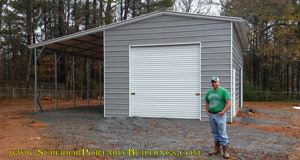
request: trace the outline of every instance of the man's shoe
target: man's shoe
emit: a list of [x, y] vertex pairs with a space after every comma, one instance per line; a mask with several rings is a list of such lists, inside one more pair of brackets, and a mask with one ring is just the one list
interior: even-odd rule
[[214, 151], [209, 152], [209, 155], [213, 155], [220, 154], [221, 153], [220, 148], [220, 142], [218, 141], [219, 142], [215, 142], [215, 146], [213, 150]]
[[228, 159], [230, 156], [228, 152], [228, 143], [227, 145], [223, 147], [223, 158]]

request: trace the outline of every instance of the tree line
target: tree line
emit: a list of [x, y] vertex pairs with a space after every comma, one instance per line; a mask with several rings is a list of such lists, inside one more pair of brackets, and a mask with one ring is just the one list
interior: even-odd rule
[[[1, 80], [9, 80], [24, 81], [29, 82], [34, 80], [33, 64], [33, 51], [27, 48], [27, 45], [46, 40], [74, 33], [80, 31], [108, 24], [155, 11], [161, 9], [169, 7], [173, 5], [173, 0], [158, 0], [160, 1], [148, 0], [143, 2], [140, 0], [25, 0], [1, 0], [0, 7], [0, 19], [1, 31], [0, 35], [1, 49], [0, 59], [1, 65]], [[46, 50], [38, 61], [39, 68], [38, 71], [39, 81], [44, 81], [53, 82], [54, 78], [54, 58], [53, 54], [48, 54]], [[66, 56], [62, 56], [59, 61], [58, 82], [66, 84], [66, 88], [70, 88], [71, 80], [71, 57]], [[77, 64], [76, 73], [78, 78], [77, 83], [80, 84], [84, 83], [86, 75], [86, 59], [80, 59]], [[95, 73], [98, 65], [94, 64], [91, 67], [91, 71]], [[92, 74], [92, 81], [91, 85], [94, 86], [97, 84], [93, 80], [97, 74]]]
[[[160, 10], [174, 10], [184, 12], [209, 14], [211, 7], [214, 3], [212, 0], [124, 0], [0, 0], [0, 80], [9, 80], [31, 82], [34, 80], [34, 72], [33, 51], [28, 49], [27, 46], [38, 42], [66, 35], [119, 21], [126, 20], [138, 16]], [[54, 82], [54, 55], [44, 51], [38, 61], [38, 73], [39, 81], [50, 82]], [[72, 81], [71, 74], [72, 57], [62, 56], [58, 63], [58, 82], [64, 83], [66, 88], [71, 88]], [[76, 87], [83, 90], [86, 83], [86, 59], [80, 58], [76, 65]], [[96, 72], [99, 66], [96, 62], [91, 64], [91, 87], [96, 89], [98, 81], [99, 72]]]
[[[300, 55], [300, 4], [299, 0], [222, 0], [218, 1], [212, 0], [25, 0], [0, 0], [0, 80], [33, 81], [34, 76], [33, 67], [33, 55], [32, 50], [27, 49], [27, 45], [104, 25], [128, 19], [145, 14], [160, 10], [170, 10], [200, 14], [212, 14], [211, 10], [213, 5], [221, 5], [221, 15], [241, 17], [245, 20], [249, 45], [249, 48], [244, 55], [244, 76], [245, 90], [294, 91], [300, 91], [300, 63], [299, 59]], [[54, 82], [54, 56], [45, 52], [38, 61], [39, 67], [38, 72], [40, 81], [50, 82]], [[62, 56], [59, 62], [58, 81], [65, 84], [66, 88], [71, 88], [71, 57], [66, 56]], [[84, 89], [86, 70], [86, 59], [81, 59], [77, 62], [76, 73], [76, 84], [79, 89]], [[92, 87], [97, 85], [98, 81], [96, 81], [98, 74], [97, 70], [98, 64], [91, 64], [91, 81]]]
[[246, 87], [245, 90], [283, 91], [290, 92], [300, 92], [300, 35], [300, 0], [221, 0], [222, 10], [221, 15], [242, 17], [245, 20], [247, 28], [247, 35], [249, 43], [249, 49], [244, 56], [244, 81]]

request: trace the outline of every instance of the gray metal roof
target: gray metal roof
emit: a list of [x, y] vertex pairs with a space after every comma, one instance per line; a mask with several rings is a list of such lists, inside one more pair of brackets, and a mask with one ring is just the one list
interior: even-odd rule
[[103, 31], [129, 24], [148, 19], [164, 15], [177, 16], [181, 16], [194, 18], [209, 19], [215, 20], [228, 21], [233, 22], [238, 29], [238, 33], [241, 38], [243, 47], [245, 50], [248, 48], [248, 44], [245, 30], [244, 21], [243, 19], [238, 17], [216, 16], [205, 15], [185, 13], [178, 12], [165, 11], [155, 12], [127, 20], [107, 25], [102, 26], [87, 30], [60, 37], [27, 46], [31, 49], [39, 47], [45, 46], [45, 48], [53, 50], [60, 51], [72, 54], [85, 56], [98, 59], [103, 59]]

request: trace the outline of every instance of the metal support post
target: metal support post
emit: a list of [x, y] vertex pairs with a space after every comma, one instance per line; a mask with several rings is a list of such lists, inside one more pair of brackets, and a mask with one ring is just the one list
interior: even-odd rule
[[[41, 54], [45, 47], [44, 45], [43, 47], [37, 55], [37, 48], [34, 48], [34, 56], [35, 72], [35, 113], [37, 113], [37, 106], [38, 104], [40, 108], [43, 113], [43, 111], [42, 107], [38, 99], [37, 90], [37, 81], [38, 77], [37, 72], [37, 60], [38, 58]], [[40, 97], [41, 95], [41, 90], [39, 93]]]
[[73, 76], [73, 109], [75, 109], [75, 97], [76, 99], [75, 95], [76, 97], [75, 92], [75, 83], [76, 85], [75, 80], [75, 57], [73, 56], [72, 72]]
[[59, 109], [58, 108], [57, 92], [57, 53], [55, 53], [55, 110]]
[[99, 65], [99, 84], [100, 90], [99, 88], [99, 93], [100, 99], [99, 97], [100, 101], [100, 107], [102, 103], [102, 91], [101, 93], [102, 89], [102, 65], [100, 60]]
[[35, 71], [35, 113], [37, 113], [37, 102], [38, 104], [37, 99], [38, 99], [37, 94], [37, 50], [38, 49], [34, 48], [34, 57]]
[[39, 101], [39, 100], [36, 101], [38, 102], [41, 112], [43, 112], [43, 110], [41, 105]]
[[57, 63], [59, 60], [61, 56], [61, 54], [57, 59], [57, 53], [55, 53], [55, 109], [57, 112], [58, 108], [58, 94], [57, 87], [58, 89], [57, 80]]
[[89, 106], [89, 61], [87, 58], [87, 67], [86, 65], [87, 73], [87, 94], [88, 108]]

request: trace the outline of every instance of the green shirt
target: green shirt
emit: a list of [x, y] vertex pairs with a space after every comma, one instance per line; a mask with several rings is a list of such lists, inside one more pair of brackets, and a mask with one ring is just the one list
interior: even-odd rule
[[224, 109], [226, 105], [225, 100], [231, 100], [230, 94], [229, 93], [225, 88], [221, 87], [219, 89], [215, 91], [214, 88], [210, 89], [207, 93], [205, 99], [205, 101], [209, 103], [209, 112], [220, 112]]

